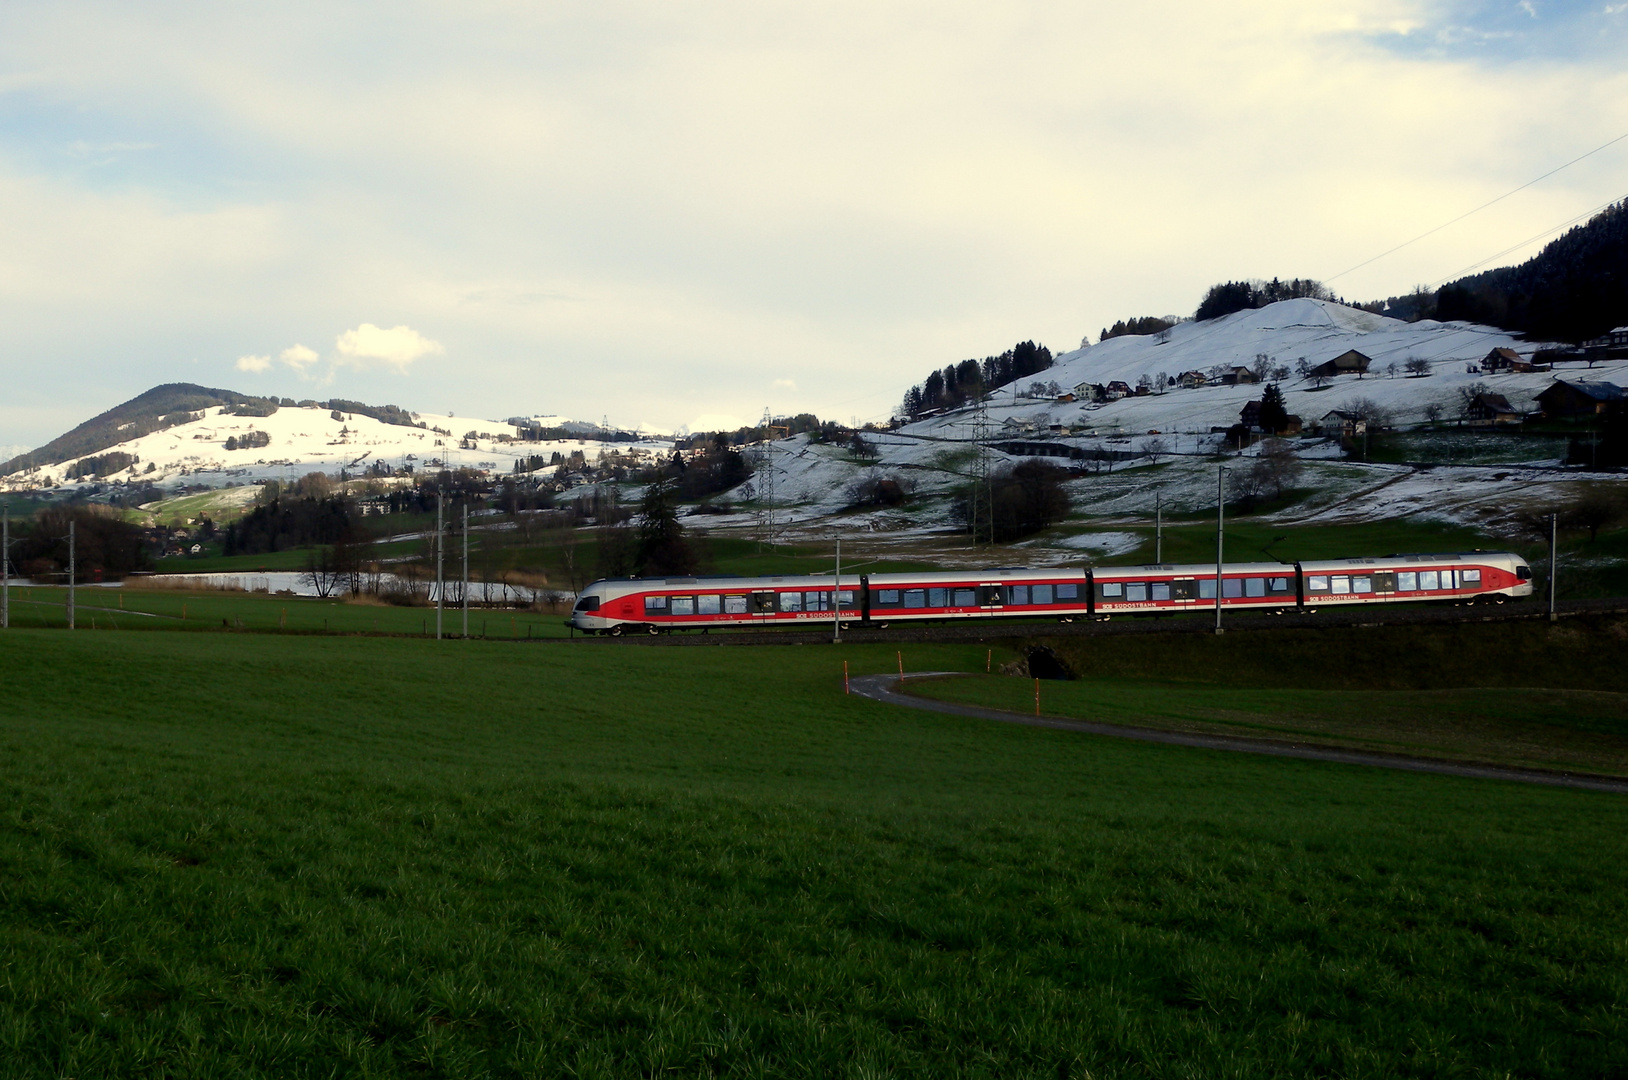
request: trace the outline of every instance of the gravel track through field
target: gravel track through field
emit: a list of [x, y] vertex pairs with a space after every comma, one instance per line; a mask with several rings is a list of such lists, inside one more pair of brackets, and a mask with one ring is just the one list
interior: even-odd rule
[[1175, 732], [1151, 728], [1039, 716], [933, 700], [904, 692], [902, 686], [907, 680], [962, 676], [962, 672], [926, 672], [918, 673], [857, 676], [851, 680], [852, 692], [883, 703], [965, 717], [1071, 731], [1173, 745], [1328, 762], [1379, 767], [1479, 779], [1489, 779], [1628, 794], [1628, 781], [1596, 776], [1463, 763], [1401, 755], [1338, 749], [1297, 742]]

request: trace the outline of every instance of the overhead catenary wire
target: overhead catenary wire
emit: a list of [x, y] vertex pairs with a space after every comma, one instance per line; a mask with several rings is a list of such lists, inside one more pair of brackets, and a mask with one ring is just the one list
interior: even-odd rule
[[1470, 217], [1628, 138], [1628, 131], [1565, 163], [1462, 214], [1324, 280], [1331, 282], [1388, 256]]

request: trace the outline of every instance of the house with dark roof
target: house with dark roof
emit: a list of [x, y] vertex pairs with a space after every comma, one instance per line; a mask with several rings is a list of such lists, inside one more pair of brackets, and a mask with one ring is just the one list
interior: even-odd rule
[[1322, 377], [1329, 378], [1349, 374], [1363, 375], [1367, 373], [1372, 362], [1370, 358], [1356, 350], [1349, 350], [1313, 368], [1310, 373], [1314, 377]]
[[1579, 381], [1571, 382], [1558, 379], [1535, 397], [1545, 418], [1585, 416], [1603, 414], [1613, 405], [1622, 403], [1626, 398], [1623, 388], [1611, 383]]
[[1232, 366], [1222, 373], [1219, 380], [1221, 385], [1255, 384], [1259, 381], [1250, 367], [1240, 366]]
[[1484, 426], [1514, 424], [1519, 424], [1522, 420], [1521, 414], [1513, 408], [1503, 395], [1489, 392], [1479, 393], [1469, 404], [1465, 414], [1466, 422], [1471, 426]]
[[1326, 437], [1349, 437], [1365, 433], [1367, 429], [1367, 420], [1360, 415], [1340, 410], [1331, 410], [1319, 419], [1318, 426], [1319, 432]]
[[1522, 362], [1520, 355], [1508, 347], [1499, 347], [1491, 350], [1480, 362], [1480, 366], [1484, 372], [1491, 374], [1510, 371], [1515, 363]]

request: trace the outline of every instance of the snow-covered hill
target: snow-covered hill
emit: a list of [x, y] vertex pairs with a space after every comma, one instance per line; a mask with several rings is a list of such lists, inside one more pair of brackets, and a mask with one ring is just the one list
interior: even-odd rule
[[[1144, 375], [1153, 380], [1216, 367], [1251, 366], [1260, 355], [1292, 371], [1281, 383], [1289, 413], [1299, 415], [1308, 428], [1329, 411], [1346, 408], [1354, 399], [1365, 398], [1385, 409], [1397, 424], [1422, 423], [1433, 404], [1449, 419], [1457, 414], [1462, 390], [1477, 383], [1507, 398], [1517, 410], [1532, 411], [1535, 397], [1556, 377], [1628, 383], [1628, 362], [1615, 361], [1549, 373], [1489, 374], [1468, 370], [1499, 346], [1529, 356], [1540, 346], [1494, 328], [1463, 323], [1403, 322], [1325, 301], [1299, 298], [1205, 322], [1179, 324], [1166, 335], [1124, 336], [1060, 355], [1052, 369], [995, 393], [989, 401], [989, 421], [998, 433], [1004, 425], [1045, 432], [1051, 424], [1105, 436], [1150, 433], [1199, 435], [1237, 422], [1242, 405], [1261, 396], [1257, 385], [1217, 386], [1178, 389], [1096, 405], [1027, 398], [1020, 392], [1034, 381], [1055, 382], [1066, 390], [1080, 383], [1106, 384], [1118, 380], [1134, 388]], [[1373, 360], [1368, 376], [1341, 375], [1322, 387], [1294, 373], [1302, 359], [1313, 367], [1354, 348]], [[970, 438], [974, 410], [968, 409], [908, 425], [904, 434]], [[1408, 359], [1428, 360], [1431, 374], [1418, 378], [1405, 376]]]
[[[608, 444], [595, 440], [499, 441], [500, 436], [514, 439], [517, 429], [507, 422], [418, 413], [426, 428], [389, 425], [362, 414], [333, 414], [326, 408], [283, 407], [266, 417], [236, 416], [226, 407], [210, 407], [201, 419], [142, 436], [98, 452], [98, 458], [118, 451], [135, 456], [136, 464], [107, 477], [68, 479], [72, 461], [0, 478], [0, 488], [24, 489], [59, 484], [125, 482], [163, 486], [188, 485], [222, 486], [266, 479], [286, 479], [313, 471], [362, 473], [376, 462], [385, 462], [394, 473], [410, 465], [415, 471], [442, 466], [508, 473], [519, 458], [558, 452], [567, 457], [579, 449], [591, 460]], [[671, 441], [649, 437], [645, 442], [612, 444], [622, 450], [671, 451]], [[251, 444], [265, 437], [266, 445], [229, 449], [247, 438]], [[470, 432], [476, 434], [470, 447], [459, 447]]]

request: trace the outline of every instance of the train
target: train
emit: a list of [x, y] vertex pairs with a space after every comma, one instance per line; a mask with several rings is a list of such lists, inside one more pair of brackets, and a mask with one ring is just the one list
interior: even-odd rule
[[674, 631], [843, 624], [878, 627], [927, 621], [1046, 617], [1068, 622], [1078, 618], [1104, 619], [1116, 615], [1163, 615], [1215, 609], [1218, 586], [1222, 610], [1285, 612], [1344, 606], [1439, 601], [1468, 602], [1526, 597], [1533, 593], [1531, 567], [1513, 553], [1476, 551], [1294, 562], [1211, 565], [1157, 565], [1044, 569], [1013, 568], [912, 573], [600, 579], [583, 589], [565, 625], [588, 634], [668, 633]]

